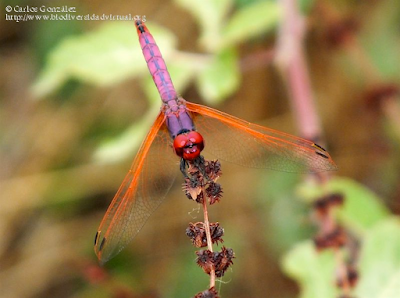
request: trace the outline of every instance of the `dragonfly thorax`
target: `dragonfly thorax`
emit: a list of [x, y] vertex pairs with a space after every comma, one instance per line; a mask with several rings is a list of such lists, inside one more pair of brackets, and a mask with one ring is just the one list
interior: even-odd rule
[[179, 135], [193, 131], [195, 131], [195, 127], [192, 119], [189, 113], [186, 108], [185, 101], [180, 98], [175, 98], [177, 99], [170, 100], [164, 103], [161, 110], [164, 114], [166, 118], [166, 124], [168, 128], [171, 138], [174, 139]]
[[165, 114], [175, 113], [177, 115], [182, 112], [186, 110], [186, 107], [184, 103], [183, 103], [178, 99], [171, 99], [173, 100], [168, 100], [168, 101], [163, 103], [162, 109]]
[[176, 154], [186, 160], [193, 160], [199, 156], [201, 152], [204, 148], [204, 142], [203, 138], [199, 132], [195, 131], [192, 131], [180, 134], [174, 139], [173, 147]]

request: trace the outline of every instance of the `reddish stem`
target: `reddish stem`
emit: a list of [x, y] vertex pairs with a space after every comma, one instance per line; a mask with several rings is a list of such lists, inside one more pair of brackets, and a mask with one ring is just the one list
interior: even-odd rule
[[[205, 228], [207, 242], [208, 248], [209, 251], [213, 252], [211, 235], [210, 228], [209, 220], [208, 215], [207, 205], [207, 201], [204, 197], [203, 202], [204, 222], [204, 230]], [[210, 288], [214, 287], [215, 285], [215, 278], [216, 278], [214, 269], [212, 269], [210, 273]], [[203, 190], [203, 193], [205, 193], [205, 190]]]
[[344, 261], [344, 258], [342, 250], [338, 249], [334, 249], [334, 253], [336, 261], [337, 266], [338, 280], [342, 281], [342, 286], [341, 286], [343, 294], [344, 294], [346, 298], [348, 294], [349, 295], [351, 291], [350, 282], [348, 278], [347, 269], [346, 265]]
[[303, 39], [305, 28], [305, 23], [304, 19], [300, 14], [294, 0], [280, 0], [284, 11], [284, 15], [280, 29], [276, 58], [277, 66], [281, 69], [284, 78], [288, 84], [292, 101], [294, 113], [296, 114], [299, 129], [301, 134], [304, 138], [314, 140], [321, 135], [320, 122], [313, 100], [313, 94], [303, 51]]
[[[284, 14], [280, 28], [278, 44], [277, 48], [276, 61], [281, 71], [290, 91], [291, 100], [297, 120], [299, 130], [303, 137], [313, 140], [317, 140], [321, 139], [322, 131], [319, 118], [314, 104], [312, 90], [303, 49], [303, 40], [305, 28], [305, 24], [304, 19], [300, 13], [295, 0], [280, 0], [283, 7]], [[350, 288], [344, 257], [339, 249], [335, 249], [336, 266], [339, 277], [343, 282], [343, 293], [348, 293]], [[331, 213], [320, 221], [320, 229], [324, 235], [334, 230], [337, 225]], [[330, 178], [327, 174], [319, 174], [318, 177], [321, 184]]]

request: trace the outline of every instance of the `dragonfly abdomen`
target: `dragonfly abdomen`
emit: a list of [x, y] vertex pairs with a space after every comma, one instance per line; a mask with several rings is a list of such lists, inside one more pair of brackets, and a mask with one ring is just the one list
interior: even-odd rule
[[152, 76], [157, 88], [161, 98], [164, 103], [177, 98], [177, 94], [174, 87], [166, 66], [159, 49], [153, 37], [149, 32], [147, 28], [142, 21], [138, 20], [135, 23], [138, 32], [140, 45], [149, 70]]
[[197, 158], [204, 147], [203, 137], [199, 133], [195, 131], [195, 127], [192, 118], [187, 110], [183, 99], [178, 97], [169, 74], [165, 63], [158, 47], [154, 39], [146, 27], [140, 19], [136, 19], [135, 23], [137, 30], [141, 47], [150, 72], [157, 87], [159, 93], [163, 102], [162, 110], [165, 116], [165, 122], [171, 137], [174, 141], [173, 147], [176, 154], [186, 160], [193, 160]]

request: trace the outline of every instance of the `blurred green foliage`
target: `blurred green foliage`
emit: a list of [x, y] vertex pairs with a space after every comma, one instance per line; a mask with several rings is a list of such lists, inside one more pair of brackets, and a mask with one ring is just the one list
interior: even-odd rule
[[[390, 217], [380, 221], [369, 230], [362, 239], [361, 254], [358, 263], [360, 278], [359, 283], [355, 290], [355, 294], [359, 297], [367, 298], [380, 297], [392, 298], [398, 297], [399, 291], [399, 282], [400, 258], [398, 252], [400, 248], [400, 221], [398, 217]], [[298, 281], [302, 289], [302, 293], [300, 297], [314, 298], [318, 297], [335, 298], [339, 294], [336, 288], [332, 283], [332, 274], [335, 270], [335, 259], [332, 252], [317, 253], [313, 245], [309, 240], [295, 246], [283, 259], [283, 267], [287, 274]]]
[[[145, 62], [141, 56], [141, 49], [139, 43], [131, 37], [135, 34], [135, 30], [131, 23], [123, 22], [109, 22], [94, 32], [79, 36], [72, 36], [65, 39], [50, 53], [47, 63], [33, 87], [33, 92], [36, 97], [42, 97], [57, 89], [70, 78], [101, 86], [105, 86], [115, 84], [129, 77], [136, 76], [144, 72], [146, 68]], [[155, 26], [153, 34], [159, 36], [159, 46], [163, 48], [166, 56], [171, 52], [174, 47], [175, 41], [171, 33], [159, 27]]]
[[339, 177], [333, 177], [327, 184], [322, 186], [318, 185], [313, 185], [309, 183], [304, 183], [299, 185], [298, 192], [306, 201], [311, 202], [317, 197], [323, 196], [326, 193], [336, 193], [343, 194], [346, 199], [346, 204], [338, 210], [338, 216], [341, 221], [345, 223], [347, 228], [362, 236], [365, 232], [379, 221], [387, 217], [389, 213], [386, 207], [382, 204], [382, 200], [376, 195], [364, 186], [351, 179]]
[[[193, 13], [201, 25], [202, 35], [200, 39], [202, 45], [212, 55], [206, 61], [206, 66], [199, 67], [195, 56], [190, 59], [184, 59], [184, 69], [179, 61], [172, 60], [168, 63], [174, 83], [180, 86], [180, 82], [188, 77], [189, 68], [197, 71], [193, 74], [198, 76], [199, 91], [209, 103], [225, 99], [237, 89], [240, 82], [237, 62], [232, 45], [240, 43], [270, 31], [276, 26], [279, 19], [279, 6], [273, 2], [260, 2], [246, 6], [231, 17], [227, 19], [227, 12], [232, 4], [230, 0], [220, 1], [199, 1], [195, 6], [192, 1], [179, 0], [178, 3]], [[111, 85], [136, 76], [143, 75], [145, 68], [145, 62], [142, 58], [140, 46], [136, 40], [132, 38], [135, 30], [130, 22], [108, 22], [96, 31], [79, 36], [66, 37], [49, 55], [46, 65], [39, 76], [33, 87], [33, 93], [40, 98], [59, 88], [67, 79], [72, 78], [87, 83], [103, 86]], [[171, 55], [178, 55], [175, 39], [171, 33], [155, 24], [149, 23], [151, 31], [163, 53], [164, 58], [168, 61]], [[244, 27], [243, 20], [253, 20], [246, 23]], [[155, 98], [152, 92], [148, 100]], [[226, 78], [221, 81], [215, 78]], [[269, 15], [265, 15], [263, 11], [267, 11]]]
[[[206, 288], [208, 279], [195, 264], [195, 254], [190, 246], [177, 250], [179, 240], [170, 239], [177, 231], [166, 227], [193, 206], [179, 199], [171, 213], [159, 215], [158, 222], [166, 229], [146, 234], [134, 251], [127, 249], [108, 264], [109, 276], [93, 281], [85, 275], [86, 261], [95, 259], [87, 236], [94, 231], [120, 179], [120, 173], [128, 169], [118, 163], [132, 157], [134, 149], [139, 146], [159, 110], [159, 96], [144, 62], [133, 24], [129, 22], [104, 22], [88, 27], [76, 22], [42, 22], [28, 28], [29, 59], [23, 60], [13, 40], [20, 38], [17, 27], [5, 27], [12, 34], [4, 40], [16, 48], [19, 55], [6, 65], [23, 64], [35, 56], [39, 73], [31, 87], [35, 100], [22, 104], [17, 100], [33, 99], [19, 91], [32, 82], [21, 76], [17, 66], [18, 83], [10, 84], [1, 95], [10, 102], [1, 101], [1, 121], [14, 123], [15, 127], [4, 125], [1, 130], [2, 152], [9, 160], [11, 175], [0, 184], [4, 196], [2, 216], [8, 223], [0, 225], [0, 231], [6, 231], [0, 252], [15, 253], [13, 257], [3, 257], [0, 279], [18, 280], [18, 267], [22, 272], [46, 268], [45, 260], [65, 258], [76, 283], [68, 288], [73, 294], [51, 288], [42, 293], [34, 293], [40, 274], [26, 297], [78, 297], [145, 296], [150, 288], [158, 292], [153, 297], [186, 297]], [[356, 178], [335, 177], [323, 187], [304, 181], [302, 176], [283, 173], [243, 174], [241, 168], [223, 173], [234, 181], [230, 186], [234, 191], [215, 213], [224, 219], [225, 242], [236, 251], [235, 266], [220, 283], [223, 295], [229, 297], [265, 297], [295, 297], [295, 288], [292, 282], [272, 269], [280, 263], [285, 274], [297, 283], [304, 298], [332, 298], [338, 295], [335, 285], [335, 261], [332, 252], [317, 253], [309, 240], [315, 232], [308, 217], [309, 206], [316, 197], [331, 192], [344, 193], [346, 204], [335, 213], [337, 220], [360, 241], [360, 256], [358, 262], [361, 277], [354, 293], [360, 298], [400, 298], [400, 223], [393, 211], [398, 212], [399, 148], [400, 140], [395, 120], [382, 110], [370, 112], [365, 109], [363, 89], [389, 80], [398, 86], [400, 75], [399, 34], [400, 2], [387, 0], [368, 4], [344, 1], [323, 1], [299, 0], [303, 13], [309, 14], [310, 49], [310, 69], [317, 89], [316, 93], [326, 124], [335, 123], [328, 131], [339, 165], [346, 172], [358, 170]], [[267, 73], [264, 66], [253, 76], [242, 69], [243, 56], [255, 54], [257, 47], [265, 50], [274, 36], [283, 12], [278, 1], [242, 0], [205, 1], [175, 0], [173, 9], [182, 8], [183, 24], [195, 23], [190, 35], [196, 34], [195, 53], [182, 51], [178, 45], [178, 32], [187, 28], [166, 28], [171, 18], [169, 9], [161, 10], [159, 2], [147, 17], [147, 24], [162, 52], [178, 92], [199, 95], [206, 104], [220, 105], [232, 99], [239, 112], [286, 108], [277, 104], [282, 86], [276, 83], [275, 73]], [[336, 20], [318, 16], [318, 5], [333, 5], [332, 15], [347, 18], [352, 15], [362, 29], [355, 34], [375, 75], [372, 79], [359, 62], [364, 60], [353, 47], [328, 47], [327, 36]], [[134, 81], [139, 83], [134, 98], [146, 97], [145, 103], [135, 102], [135, 110], [123, 100], [124, 94], [121, 89], [129, 89]], [[111, 95], [114, 103], [99, 103], [96, 97], [110, 89], [119, 91]], [[55, 276], [66, 264], [56, 264], [48, 270]], [[121, 119], [128, 114], [134, 121], [130, 126]], [[235, 193], [240, 183], [247, 187], [243, 192]], [[79, 9], [91, 11], [87, 0]], [[263, 88], [267, 81], [276, 92]], [[240, 100], [233, 99], [238, 90], [242, 92]], [[65, 251], [74, 251], [76, 255], [72, 258]], [[14, 76], [7, 74], [4, 85]], [[53, 287], [66, 282], [60, 278]], [[259, 96], [258, 104], [248, 103]], [[27, 5], [28, 1], [17, 1], [18, 5]], [[250, 91], [240, 89], [245, 82]], [[16, 229], [16, 237], [6, 234]], [[352, 151], [341, 151], [346, 144]], [[343, 62], [339, 68], [335, 63], [335, 59]], [[47, 281], [55, 277], [42, 275]], [[9, 51], [2, 61], [12, 56]], [[112, 111], [117, 120], [109, 118]], [[23, 265], [16, 266], [19, 257]], [[142, 1], [138, 7], [146, 7]], [[107, 125], [108, 132], [101, 131]]]
[[[150, 118], [154, 116], [154, 112], [158, 104], [158, 94], [151, 77], [147, 75], [146, 66], [141, 51], [140, 46], [135, 37], [135, 27], [129, 22], [110, 22], [101, 26], [95, 31], [77, 36], [73, 35], [65, 38], [49, 53], [46, 64], [32, 88], [33, 93], [37, 98], [41, 98], [58, 89], [70, 79], [99, 86], [110, 86], [131, 78], [142, 76], [143, 87], [149, 101], [154, 107], [150, 113], [150, 117], [144, 117], [140, 123], [135, 124], [113, 140], [108, 140], [96, 151], [94, 159], [101, 162], [113, 162], [125, 158], [132, 150], [140, 145], [146, 127], [150, 126]], [[176, 47], [176, 38], [167, 30], [150, 22], [148, 24], [166, 61], [175, 86], [182, 93], [192, 80], [196, 80], [199, 92], [203, 99], [210, 104], [216, 104], [226, 99], [238, 89], [241, 80], [238, 64], [238, 56], [233, 45], [270, 31], [275, 27], [279, 18], [279, 8], [276, 3], [267, 1], [245, 6], [230, 18], [226, 17], [228, 10], [233, 3], [229, 0], [219, 2], [213, 1], [198, 1], [197, 5], [193, 5], [192, 1], [179, 0], [178, 3], [190, 11], [198, 19], [203, 32], [199, 39], [203, 46], [210, 52], [207, 56], [201, 57], [180, 55]], [[252, 19], [245, 27], [242, 22], [243, 19]], [[269, 15], [257, 15], [267, 10]], [[178, 57], [170, 60], [171, 56]]]
[[399, 32], [398, 24], [400, 20], [400, 1], [385, 1], [378, 9], [379, 11], [370, 19], [366, 25], [368, 28], [368, 34], [361, 35], [361, 41], [373, 63], [378, 69], [384, 79], [398, 80], [400, 76], [400, 70], [398, 66], [400, 65], [400, 55], [398, 54], [400, 46], [398, 38]]
[[[363, 186], [349, 179], [341, 178], [333, 178], [323, 189], [329, 193], [344, 193], [345, 205], [337, 210], [337, 219], [344, 224], [350, 233], [356, 234], [361, 244], [361, 251], [358, 263], [361, 279], [356, 289], [358, 297], [396, 297], [391, 295], [385, 296], [382, 294], [397, 290], [393, 282], [398, 276], [400, 264], [398, 251], [400, 247], [400, 218], [391, 216], [381, 199]], [[302, 288], [302, 297], [322, 297], [333, 298], [338, 296], [337, 288], [332, 284], [332, 273], [334, 269], [335, 260], [332, 252], [318, 253], [308, 240], [294, 247], [283, 259], [283, 267], [287, 274], [297, 280]], [[301, 186], [309, 191], [310, 187]]]
[[309, 298], [320, 297], [333, 298], [338, 296], [339, 292], [332, 283], [332, 274], [335, 270], [335, 261], [332, 252], [328, 251], [320, 253], [317, 253], [313, 244], [311, 241], [306, 241], [296, 245], [283, 259], [283, 268], [287, 274], [296, 280], [301, 287], [302, 291], [300, 297], [303, 298]]
[[211, 104], [224, 100], [239, 86], [240, 74], [237, 63], [238, 59], [238, 55], [234, 49], [228, 49], [215, 56], [215, 60], [202, 71], [198, 76], [197, 81], [199, 92], [207, 103], [209, 100]]

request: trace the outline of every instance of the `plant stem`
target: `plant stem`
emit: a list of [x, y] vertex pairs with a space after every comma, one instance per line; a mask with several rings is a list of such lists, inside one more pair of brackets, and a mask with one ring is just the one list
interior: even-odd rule
[[[208, 215], [207, 205], [207, 201], [204, 197], [203, 203], [204, 221], [204, 227], [206, 234], [208, 249], [209, 251], [213, 252], [211, 236], [209, 220]], [[210, 288], [214, 287], [215, 285], [215, 271], [213, 268], [210, 273]]]
[[305, 22], [299, 11], [295, 0], [281, 0], [280, 2], [284, 9], [285, 14], [282, 20], [279, 33], [278, 45], [276, 53], [276, 62], [283, 75], [283, 77], [288, 85], [294, 112], [296, 115], [298, 126], [301, 134], [304, 138], [314, 140], [318, 139], [321, 135], [320, 121], [314, 104], [312, 90], [303, 50], [303, 39], [305, 31]]
[[[280, 27], [277, 51], [276, 56], [276, 62], [281, 71], [290, 91], [290, 97], [297, 120], [298, 128], [302, 136], [310, 140], [321, 142], [322, 136], [322, 130], [319, 118], [314, 104], [312, 88], [306, 62], [303, 48], [303, 44], [305, 29], [305, 23], [304, 18], [301, 14], [295, 0], [280, 0], [284, 13]], [[336, 269], [343, 284], [342, 293], [347, 295], [350, 290], [346, 266], [345, 259], [340, 250], [335, 249]], [[330, 213], [320, 221], [320, 229], [325, 236], [330, 233], [338, 226], [332, 214]], [[320, 173], [314, 176], [320, 182], [318, 183], [323, 184], [329, 180], [330, 176], [324, 173]]]
[[334, 249], [334, 254], [336, 262], [337, 271], [338, 275], [338, 279], [340, 279], [343, 284], [342, 285], [342, 290], [343, 294], [348, 295], [349, 295], [351, 290], [350, 286], [350, 282], [348, 278], [346, 265], [344, 261], [344, 259], [343, 252], [339, 249]]

